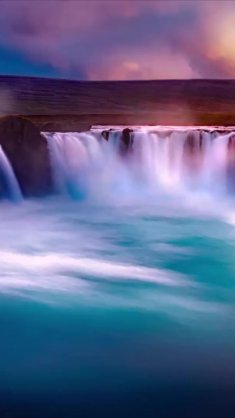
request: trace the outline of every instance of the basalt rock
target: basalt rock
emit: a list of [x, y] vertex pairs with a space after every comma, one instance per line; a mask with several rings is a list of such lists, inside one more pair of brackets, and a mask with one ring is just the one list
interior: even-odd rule
[[46, 139], [41, 134], [37, 127], [30, 121], [24, 118], [13, 116], [0, 118], [0, 143], [11, 164], [16, 176], [24, 196], [41, 196], [52, 191], [52, 183], [49, 157]]
[[122, 132], [120, 147], [120, 153], [123, 157], [124, 156], [131, 150], [132, 144], [132, 135], [133, 130], [128, 128], [125, 128]]
[[184, 148], [187, 153], [193, 154], [198, 153], [202, 145], [202, 137], [200, 133], [200, 131], [192, 131], [188, 133], [185, 143]]
[[110, 130], [104, 130], [104, 132], [103, 130], [101, 134], [103, 138], [107, 141], [109, 140], [109, 136]]
[[233, 160], [235, 160], [235, 134], [231, 134], [228, 141], [228, 152], [232, 157]]
[[184, 159], [185, 167], [187, 167], [187, 173], [188, 175], [192, 174], [196, 172], [201, 169], [200, 168], [202, 163], [202, 151], [203, 135], [200, 131], [196, 130], [188, 133], [187, 136], [186, 140], [184, 144]]

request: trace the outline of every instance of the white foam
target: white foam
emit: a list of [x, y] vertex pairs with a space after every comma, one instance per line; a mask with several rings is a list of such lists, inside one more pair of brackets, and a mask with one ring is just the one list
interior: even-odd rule
[[23, 289], [34, 290], [49, 290], [72, 293], [77, 290], [84, 287], [85, 279], [91, 276], [92, 280], [130, 280], [147, 282], [167, 286], [181, 286], [187, 283], [181, 276], [164, 270], [135, 265], [127, 265], [100, 260], [87, 258], [77, 258], [64, 254], [59, 254], [29, 255], [11, 252], [1, 251], [0, 254], [1, 274], [0, 281], [0, 291]]

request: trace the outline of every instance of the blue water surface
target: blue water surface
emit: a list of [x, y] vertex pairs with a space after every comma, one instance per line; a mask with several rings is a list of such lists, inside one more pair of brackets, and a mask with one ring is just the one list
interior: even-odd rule
[[218, 207], [211, 201], [187, 204], [175, 199], [163, 201], [142, 199], [134, 202], [125, 201], [106, 204], [83, 201], [72, 201], [54, 198], [26, 201], [17, 206], [5, 202], [1, 202], [0, 237], [0, 417], [117, 417], [234, 416], [235, 354], [235, 229], [232, 205]]

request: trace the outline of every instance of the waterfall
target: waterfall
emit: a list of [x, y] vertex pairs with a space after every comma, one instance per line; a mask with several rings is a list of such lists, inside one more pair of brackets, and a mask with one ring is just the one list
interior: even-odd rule
[[172, 194], [198, 190], [222, 194], [227, 193], [235, 177], [235, 135], [233, 131], [225, 131], [198, 129], [174, 129], [155, 127], [147, 128], [141, 127], [124, 131], [121, 127], [109, 128], [93, 128], [89, 132], [77, 133], [64, 133], [44, 134], [47, 138], [50, 152], [56, 191], [77, 198], [84, 198], [88, 196], [115, 195], [125, 195], [152, 192], [158, 192]]
[[3, 184], [4, 194], [6, 194], [6, 196], [12, 200], [17, 201], [21, 201], [23, 198], [20, 188], [12, 167], [8, 159], [1, 146], [0, 147], [0, 169], [1, 183]]

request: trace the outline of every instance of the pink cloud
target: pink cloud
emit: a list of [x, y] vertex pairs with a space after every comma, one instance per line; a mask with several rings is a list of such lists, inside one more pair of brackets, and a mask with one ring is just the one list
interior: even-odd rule
[[161, 78], [172, 79], [197, 78], [197, 74], [193, 70], [185, 57], [179, 53], [174, 53], [168, 48], [162, 48], [157, 44], [157, 48], [141, 49], [133, 49], [133, 48], [120, 51], [108, 55], [99, 63], [94, 67], [92, 66], [88, 68], [87, 73], [88, 80], [100, 80], [104, 79], [111, 80], [120, 79], [118, 80], [145, 79], [163, 79]]
[[[125, 1], [111, 0], [88, 0], [84, 1], [70, 0], [27, 1], [19, 0], [1, 0], [0, 26], [1, 24], [0, 45], [19, 51], [31, 60], [57, 68], [62, 76], [72, 69], [84, 72], [89, 79], [169, 78], [186, 78], [204, 76], [235, 76], [235, 58], [228, 31], [223, 23], [235, 9], [234, 1], [219, 2], [211, 0], [200, 1], [194, 0]], [[226, 52], [222, 57], [223, 47]]]
[[[173, 12], [179, 8], [182, 2], [170, 1], [160, 1], [156, 2], [144, 1], [137, 2], [133, 0], [125, 1], [98, 1], [88, 0], [84, 1], [68, 0], [61, 1], [51, 0], [45, 2], [40, 0], [28, 1], [14, 0], [10, 2], [2, 0], [1, 5], [0, 23], [3, 30], [3, 35], [0, 39], [1, 43], [18, 50], [33, 60], [43, 62], [60, 69], [62, 72], [79, 65], [89, 72], [92, 53], [95, 59], [94, 67], [97, 61], [96, 40], [102, 34], [108, 38], [110, 34], [120, 32], [122, 25], [127, 24], [142, 14], [154, 10], [161, 14]], [[70, 48], [76, 43], [81, 45], [83, 42], [88, 45], [89, 50], [84, 53], [79, 47]], [[99, 45], [101, 52], [101, 61], [106, 54], [105, 47]], [[114, 46], [118, 51], [121, 47], [125, 52], [125, 45], [121, 44]]]

